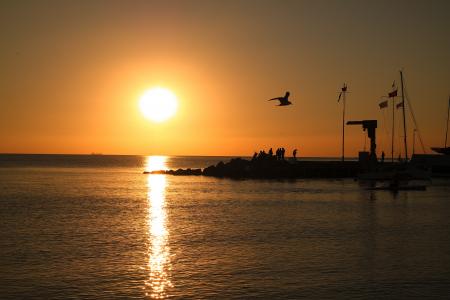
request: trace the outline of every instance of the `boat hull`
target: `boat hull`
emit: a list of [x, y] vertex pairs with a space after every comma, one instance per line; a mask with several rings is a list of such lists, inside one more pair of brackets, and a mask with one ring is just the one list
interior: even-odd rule
[[450, 155], [450, 147], [432, 147], [431, 149], [435, 152], [440, 154], [449, 155]]
[[418, 185], [416, 186], [403, 186], [393, 187], [389, 186], [371, 187], [367, 188], [367, 190], [379, 190], [398, 191], [424, 191], [426, 190], [426, 186], [424, 185]]
[[368, 181], [390, 181], [394, 179], [407, 180], [429, 180], [431, 175], [430, 169], [425, 167], [420, 167], [408, 164], [407, 166], [403, 165], [392, 166], [384, 168], [369, 172], [359, 174], [358, 177], [359, 180]]

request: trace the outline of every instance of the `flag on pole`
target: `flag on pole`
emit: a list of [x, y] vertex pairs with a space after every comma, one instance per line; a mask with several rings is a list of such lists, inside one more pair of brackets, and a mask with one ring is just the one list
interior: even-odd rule
[[397, 95], [397, 89], [394, 90], [388, 94], [389, 98], [396, 97]]
[[396, 97], [397, 95], [397, 90], [395, 82], [395, 79], [392, 84], [392, 91], [388, 93], [389, 98]]
[[396, 105], [397, 110], [398, 109], [400, 108], [403, 107], [403, 101], [399, 103]]
[[379, 104], [380, 109], [382, 109], [388, 107], [388, 101], [387, 100], [380, 103]]
[[341, 92], [339, 94], [338, 98], [338, 102], [340, 102], [341, 97], [343, 94], [344, 93], [347, 91], [347, 86], [344, 82], [342, 89], [341, 87]]

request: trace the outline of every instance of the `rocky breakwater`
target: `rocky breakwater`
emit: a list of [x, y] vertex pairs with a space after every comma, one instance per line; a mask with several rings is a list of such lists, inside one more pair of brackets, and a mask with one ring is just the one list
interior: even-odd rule
[[271, 159], [255, 160], [248, 160], [239, 158], [235, 158], [226, 163], [222, 162], [202, 169], [184, 169], [160, 171], [153, 171], [152, 174], [163, 174], [183, 176], [190, 175], [198, 175], [241, 179], [250, 178], [279, 179], [286, 178], [338, 178], [355, 177], [359, 170], [358, 162], [322, 161], [292, 161]]
[[150, 171], [145, 171], [142, 173], [147, 174], [162, 174], [166, 175], [185, 176], [197, 176], [202, 175], [202, 170], [200, 169], [192, 169], [188, 168], [188, 169], [167, 170], [160, 170], [154, 171], [148, 172]]

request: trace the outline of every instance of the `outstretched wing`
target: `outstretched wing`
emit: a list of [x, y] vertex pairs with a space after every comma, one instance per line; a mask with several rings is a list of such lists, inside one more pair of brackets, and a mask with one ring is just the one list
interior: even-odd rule
[[267, 101], [277, 100], [282, 101], [283, 97], [274, 97], [276, 98], [272, 98]]

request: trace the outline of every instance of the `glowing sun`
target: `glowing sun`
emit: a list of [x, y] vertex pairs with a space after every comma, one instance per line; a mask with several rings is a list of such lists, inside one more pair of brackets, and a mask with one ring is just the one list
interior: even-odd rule
[[144, 116], [152, 121], [157, 122], [162, 122], [170, 118], [176, 113], [178, 105], [177, 98], [175, 94], [171, 91], [164, 88], [157, 87], [148, 90], [142, 95], [139, 102], [139, 106], [141, 111]]

